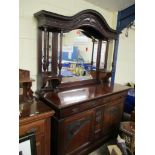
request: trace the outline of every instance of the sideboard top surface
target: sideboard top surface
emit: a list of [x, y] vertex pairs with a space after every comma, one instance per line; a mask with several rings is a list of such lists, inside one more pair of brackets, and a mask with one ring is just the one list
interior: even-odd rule
[[54, 115], [55, 112], [52, 109], [42, 102], [38, 100], [34, 100], [32, 103], [28, 103], [24, 102], [25, 103], [20, 104], [20, 110], [21, 112], [19, 116], [19, 121], [20, 125], [24, 124], [25, 123], [40, 119]]
[[45, 93], [44, 98], [48, 103], [58, 108], [59, 109], [71, 106], [79, 103], [88, 101], [102, 97], [117, 93], [121, 92], [126, 91], [130, 88], [129, 87], [118, 84], [114, 84], [113, 87], [109, 82], [108, 84], [92, 85], [87, 86], [79, 88], [77, 88], [69, 90], [58, 92], [57, 93], [53, 92], [49, 92]]

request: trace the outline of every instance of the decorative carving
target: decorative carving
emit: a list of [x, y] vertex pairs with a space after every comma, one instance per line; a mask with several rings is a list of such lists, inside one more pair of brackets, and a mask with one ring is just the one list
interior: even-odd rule
[[34, 82], [34, 80], [30, 78], [30, 71], [26, 70], [19, 69], [19, 78], [20, 90], [19, 99], [19, 103], [26, 102], [32, 102], [33, 100], [33, 91], [31, 90], [32, 82], [33, 80]]
[[96, 114], [96, 122], [98, 125], [101, 121], [102, 117], [102, 111], [97, 111]]
[[109, 26], [106, 21], [101, 14], [95, 11], [96, 10], [92, 10], [88, 9], [90, 10], [85, 10], [80, 12], [73, 16], [68, 17], [57, 14], [43, 10], [36, 13], [34, 15], [38, 20], [38, 25], [40, 29], [44, 29], [43, 28], [45, 25], [48, 26], [48, 31], [55, 31], [60, 32], [62, 29], [65, 33], [65, 31], [69, 31], [71, 30], [80, 28], [89, 31], [90, 35], [92, 32], [93, 36], [94, 36], [99, 39], [107, 38], [111, 39], [115, 39], [117, 35], [117, 32], [109, 27]]
[[104, 125], [104, 130], [105, 134], [107, 131], [108, 133], [111, 132], [115, 133], [118, 129], [120, 120], [121, 120], [121, 115], [120, 115], [122, 112], [120, 106], [120, 104], [116, 104], [118, 105], [109, 105], [106, 109], [105, 107], [104, 116], [104, 122], [103, 127]]
[[[81, 129], [82, 128], [89, 122], [92, 120], [89, 118], [84, 118], [86, 119], [77, 120], [74, 122], [73, 122], [67, 126], [67, 138], [66, 145], [67, 143], [68, 145], [71, 140]], [[67, 144], [66, 147], [68, 146]]]
[[[57, 77], [61, 78], [62, 60], [62, 50], [63, 34], [76, 29], [80, 29], [85, 34], [89, 34], [89, 38], [91, 38], [93, 43], [93, 49], [94, 49], [94, 44], [97, 39], [98, 41], [97, 57], [96, 62], [96, 69], [95, 76], [93, 76], [93, 79], [79, 81], [69, 82], [66, 84], [62, 82], [61, 82], [59, 86], [59, 90], [64, 88], [73, 87], [80, 85], [93, 83], [99, 83], [103, 82], [108, 81], [109, 76], [104, 76], [102, 81], [100, 81], [100, 65], [101, 53], [102, 41], [113, 40], [117, 38], [117, 36], [118, 32], [110, 28], [103, 16], [101, 14], [94, 10], [89, 9], [80, 12], [72, 16], [64, 16], [54, 13], [43, 10], [40, 11], [34, 14], [35, 18], [37, 19], [38, 23], [37, 27], [43, 34], [40, 40], [40, 36], [41, 34], [38, 33], [38, 59], [41, 59], [42, 59], [42, 63], [38, 60], [38, 82], [37, 86], [41, 87], [37, 90], [44, 88], [45, 84], [46, 86], [47, 81], [44, 77], [45, 73], [49, 73], [54, 77], [58, 76]], [[49, 63], [49, 33], [51, 33], [52, 31], [52, 45], [51, 43], [52, 49], [52, 60], [50, 65]], [[93, 62], [93, 58], [94, 50], [93, 51], [92, 49], [91, 69], [92, 71]], [[54, 90], [52, 86], [50, 90]], [[105, 60], [108, 61], [107, 57]], [[105, 62], [105, 68], [106, 66], [107, 62], [106, 64]], [[60, 39], [60, 42], [57, 41]], [[58, 43], [60, 43], [59, 47]], [[50, 72], [49, 68], [51, 68]], [[111, 74], [107, 74], [110, 75], [111, 77]], [[105, 72], [107, 72], [106, 69]]]

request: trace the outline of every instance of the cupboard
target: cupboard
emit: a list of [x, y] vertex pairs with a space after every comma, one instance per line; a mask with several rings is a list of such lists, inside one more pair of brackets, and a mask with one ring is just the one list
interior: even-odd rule
[[127, 95], [128, 87], [115, 84], [114, 86], [103, 84], [105, 85], [91, 85], [79, 88], [77, 88], [60, 92], [48, 92], [41, 96], [40, 96], [44, 103], [48, 104], [51, 108], [55, 110], [56, 114], [52, 117], [53, 135], [52, 142], [53, 148], [52, 150], [55, 155], [73, 155], [86, 154], [98, 147], [111, 138], [115, 138], [118, 133], [120, 122], [122, 118], [124, 102], [126, 95]]

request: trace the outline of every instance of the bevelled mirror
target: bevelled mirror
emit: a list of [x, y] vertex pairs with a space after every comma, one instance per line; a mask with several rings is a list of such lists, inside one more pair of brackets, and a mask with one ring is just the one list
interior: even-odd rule
[[[88, 80], [93, 78], [90, 73], [90, 69], [91, 70], [96, 68], [96, 61], [93, 61], [93, 63], [91, 63], [92, 59], [93, 45], [93, 39], [90, 38], [84, 34], [83, 30], [79, 29], [75, 29], [77, 30], [73, 30], [67, 33], [63, 33], [62, 53], [62, 70], [61, 68], [62, 83], [69, 82], [79, 81]], [[96, 60], [96, 55], [95, 54], [93, 59]]]

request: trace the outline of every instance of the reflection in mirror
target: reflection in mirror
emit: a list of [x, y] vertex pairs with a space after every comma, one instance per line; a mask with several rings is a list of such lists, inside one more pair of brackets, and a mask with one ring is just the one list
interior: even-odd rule
[[[50, 32], [45, 28], [42, 32], [42, 46], [41, 44], [42, 50], [42, 72], [50, 73], [61, 76], [62, 78], [62, 83], [69, 82], [85, 80], [96, 78], [97, 60], [97, 53], [99, 41], [93, 37], [83, 30], [78, 29], [65, 33], [57, 33], [57, 34]], [[101, 54], [99, 58], [100, 60], [100, 64], [98, 69], [103, 70], [107, 68], [108, 51], [109, 41], [107, 44], [107, 41], [102, 41], [101, 44], [102, 44], [101, 49]], [[58, 42], [57, 46], [57, 50], [54, 48], [52, 48], [53, 44], [53, 40], [57, 40], [52, 38], [57, 35]], [[57, 66], [55, 70], [53, 66]], [[56, 51], [58, 51], [58, 53], [56, 56]], [[53, 57], [52, 59], [53, 52], [54, 53], [55, 53]]]
[[[93, 69], [95, 70], [96, 68], [96, 52], [93, 56], [93, 64], [91, 65], [92, 58], [93, 44], [93, 39], [88, 37], [84, 34], [83, 30], [77, 29], [64, 34], [63, 32], [62, 54], [62, 67], [61, 71], [62, 81], [63, 83], [68, 82], [78, 81], [92, 79], [91, 74], [90, 76], [89, 71]], [[97, 44], [97, 42], [94, 43]]]
[[[102, 47], [101, 51], [100, 64], [100, 69], [105, 69], [106, 64], [107, 60], [106, 56], [104, 56], [108, 53], [106, 53], [106, 49], [107, 43], [106, 41], [102, 41]], [[108, 56], [109, 55], [107, 55], [107, 56]]]
[[[65, 33], [57, 33], [57, 34], [50, 32], [48, 32], [46, 28], [42, 32], [42, 43], [41, 48], [42, 46], [42, 72], [51, 73], [54, 75], [53, 73], [58, 76], [58, 75], [62, 77], [62, 83], [93, 79], [94, 78], [95, 80], [96, 76], [96, 69], [106, 69], [107, 67], [107, 50], [108, 45], [106, 41], [102, 41], [101, 44], [102, 44], [101, 49], [101, 54], [98, 59], [100, 59], [100, 65], [97, 67], [96, 65], [98, 60], [97, 59], [97, 53], [99, 42], [98, 40], [93, 37], [83, 30], [78, 29]], [[57, 45], [57, 49], [53, 48], [53, 40], [56, 40], [57, 37], [58, 44]], [[58, 36], [54, 38], [54, 36]], [[57, 52], [58, 50], [58, 54], [56, 54]], [[52, 57], [53, 54], [53, 59]]]

